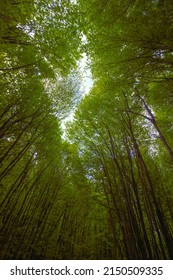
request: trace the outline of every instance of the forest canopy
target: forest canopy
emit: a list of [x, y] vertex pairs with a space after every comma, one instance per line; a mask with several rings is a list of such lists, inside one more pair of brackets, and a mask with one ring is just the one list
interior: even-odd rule
[[[0, 88], [1, 92], [0, 105], [0, 259], [173, 259], [173, 176], [173, 55], [173, 4], [171, 0], [126, 1], [116, 0], [78, 0], [74, 1], [66, 0], [0, 0]], [[93, 85], [90, 91], [81, 94], [81, 86], [82, 80], [79, 66], [82, 56], [88, 57], [88, 66], [92, 73]], [[66, 123], [65, 138], [62, 123], [73, 111], [73, 118]]]

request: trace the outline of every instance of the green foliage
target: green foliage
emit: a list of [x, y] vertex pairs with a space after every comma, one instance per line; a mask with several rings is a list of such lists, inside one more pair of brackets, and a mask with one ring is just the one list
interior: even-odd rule
[[[172, 196], [173, 138], [172, 117], [172, 70], [173, 60], [172, 37], [173, 6], [171, 0], [159, 1], [107, 1], [85, 0], [72, 1], [32, 0], [28, 1], [7, 0], [1, 1], [0, 24], [0, 88], [1, 92], [0, 107], [0, 259], [173, 259], [173, 238], [172, 225], [173, 217]], [[84, 52], [88, 55], [94, 83], [90, 93], [81, 98], [80, 93], [80, 85], [81, 75], [76, 67]], [[74, 119], [67, 125], [66, 136], [62, 136], [61, 122], [74, 111]]]

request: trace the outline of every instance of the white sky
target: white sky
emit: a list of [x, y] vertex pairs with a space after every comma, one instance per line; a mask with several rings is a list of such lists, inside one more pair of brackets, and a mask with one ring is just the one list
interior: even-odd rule
[[82, 91], [84, 94], [84, 95], [88, 93], [92, 87], [93, 85], [93, 83], [91, 71], [88, 65], [87, 66], [88, 59], [85, 53], [84, 53], [82, 58], [79, 63], [79, 69], [81, 69], [82, 77], [83, 77], [82, 80]]
[[[84, 53], [82, 58], [79, 62], [79, 68], [81, 75], [82, 79], [81, 80], [81, 86], [80, 90], [82, 93], [83, 98], [86, 94], [88, 94], [93, 85], [93, 81], [91, 71], [88, 65], [87, 66], [88, 59], [86, 54]], [[72, 120], [73, 118], [74, 111], [70, 113], [68, 117], [67, 117], [62, 121], [61, 126], [65, 133], [66, 126], [65, 125], [67, 122]]]

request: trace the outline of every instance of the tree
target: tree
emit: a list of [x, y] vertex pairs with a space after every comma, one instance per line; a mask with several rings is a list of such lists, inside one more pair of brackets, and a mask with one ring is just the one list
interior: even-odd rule
[[[173, 158], [172, 135], [172, 6], [171, 0], [159, 1], [108, 1], [84, 0], [72, 1], [68, 0], [54, 1], [50, 0], [42, 1], [7, 0], [1, 3], [0, 22], [0, 87], [1, 91], [0, 112], [0, 259], [173, 259], [173, 242], [172, 221], [173, 217], [172, 196], [172, 162]], [[82, 98], [80, 91], [80, 74], [77, 68], [78, 62], [84, 52], [88, 55], [94, 83], [90, 92]], [[65, 138], [61, 127], [62, 123], [73, 110], [74, 119], [68, 122]]]

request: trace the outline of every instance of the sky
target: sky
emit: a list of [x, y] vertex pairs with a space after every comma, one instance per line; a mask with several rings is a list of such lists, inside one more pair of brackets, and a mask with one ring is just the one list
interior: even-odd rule
[[[82, 79], [81, 77], [81, 85], [80, 92], [82, 92], [82, 97], [83, 97], [87, 94], [88, 94], [93, 85], [93, 81], [91, 71], [88, 65], [87, 66], [88, 58], [87, 56], [84, 52], [83, 56], [79, 62], [79, 68]], [[65, 134], [66, 125], [64, 125], [68, 122], [73, 120], [74, 111], [73, 111], [62, 121], [61, 126]]]
[[87, 57], [85, 53], [84, 53], [82, 58], [79, 63], [79, 68], [81, 69], [82, 77], [83, 77], [82, 80], [82, 92], [84, 92], [84, 95], [88, 93], [92, 87], [93, 85], [93, 81], [91, 71], [89, 67], [87, 65], [88, 58]]

